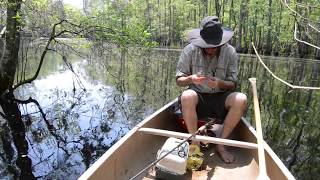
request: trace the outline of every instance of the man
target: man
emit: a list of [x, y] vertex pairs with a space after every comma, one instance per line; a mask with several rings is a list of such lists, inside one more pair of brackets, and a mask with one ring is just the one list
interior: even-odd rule
[[[223, 27], [216, 16], [210, 16], [204, 18], [201, 23], [200, 28], [191, 30], [188, 35], [190, 42], [182, 51], [177, 67], [176, 80], [177, 85], [183, 87], [188, 86], [188, 89], [183, 92], [180, 98], [182, 114], [188, 129], [189, 133], [194, 133], [197, 129], [197, 120], [210, 117], [214, 117], [222, 120], [223, 126], [220, 138], [227, 138], [240, 120], [242, 115], [246, 109], [247, 98], [245, 94], [238, 92], [232, 92], [236, 88], [238, 61], [238, 56], [235, 50], [228, 42], [233, 37], [233, 32]], [[234, 161], [233, 155], [226, 150], [225, 146], [217, 144], [216, 149], [222, 159], [226, 163], [230, 163]], [[194, 141], [193, 144], [198, 144]]]

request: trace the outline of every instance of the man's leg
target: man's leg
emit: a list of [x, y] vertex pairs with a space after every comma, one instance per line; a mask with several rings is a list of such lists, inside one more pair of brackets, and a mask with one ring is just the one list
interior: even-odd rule
[[[189, 90], [191, 89], [184, 91], [181, 96], [181, 102], [183, 118], [185, 122], [189, 133], [191, 133], [191, 134], [197, 131], [197, 121], [198, 121], [197, 117], [196, 108], [198, 101], [198, 97], [197, 93], [193, 90]], [[192, 143], [195, 144], [199, 145], [199, 143], [195, 142]]]
[[[235, 92], [228, 95], [225, 102], [225, 106], [228, 110], [228, 113], [226, 117], [224, 122], [222, 131], [221, 136], [220, 138], [224, 138], [224, 139], [228, 138], [232, 131], [238, 123], [247, 107], [247, 98], [245, 94], [237, 92]], [[224, 145], [217, 145], [217, 150], [220, 155], [222, 159], [225, 163], [230, 163], [234, 161], [234, 159], [233, 155], [228, 152], [225, 148]]]

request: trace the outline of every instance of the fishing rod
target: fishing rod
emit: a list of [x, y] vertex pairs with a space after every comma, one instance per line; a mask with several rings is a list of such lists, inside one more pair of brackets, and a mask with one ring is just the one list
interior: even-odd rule
[[207, 118], [211, 121], [208, 122], [204, 125], [200, 127], [197, 131], [192, 134], [186, 139], [178, 144], [178, 145], [158, 159], [150, 164], [139, 172], [134, 176], [129, 179], [129, 180], [133, 180], [143, 173], [155, 165], [165, 157], [178, 148], [186, 142], [192, 139], [193, 137], [202, 132], [206, 129], [212, 128], [210, 127], [215, 124], [216, 120], [217, 119], [211, 118]]

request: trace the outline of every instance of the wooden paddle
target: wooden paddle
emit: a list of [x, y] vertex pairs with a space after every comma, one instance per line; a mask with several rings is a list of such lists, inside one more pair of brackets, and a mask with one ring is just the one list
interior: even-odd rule
[[251, 84], [253, 93], [254, 109], [255, 118], [257, 135], [258, 152], [259, 168], [259, 174], [257, 178], [259, 180], [268, 180], [270, 179], [267, 174], [266, 169], [266, 164], [265, 159], [264, 148], [263, 143], [264, 143], [262, 131], [260, 115], [259, 103], [258, 100], [256, 84], [256, 78], [249, 78], [249, 80]]

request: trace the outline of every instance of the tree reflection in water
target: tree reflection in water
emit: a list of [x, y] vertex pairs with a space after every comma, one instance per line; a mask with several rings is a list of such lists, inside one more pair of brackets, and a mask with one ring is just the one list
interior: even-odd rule
[[[26, 87], [20, 88], [17, 95], [22, 99], [26, 99], [30, 96], [38, 101], [45, 115], [45, 119], [35, 104], [21, 105], [20, 107], [26, 129], [26, 136], [29, 146], [28, 156], [32, 159], [32, 171], [35, 176], [44, 179], [76, 179], [96, 160], [135, 125], [148, 115], [176, 97], [182, 91], [175, 84], [175, 68], [180, 52], [176, 51], [144, 51], [140, 49], [127, 52], [121, 51], [100, 49], [96, 47], [85, 60], [77, 58], [68, 57], [72, 63], [73, 69], [77, 77], [65, 66], [57, 64], [53, 67], [50, 63], [51, 68], [46, 68], [48, 72]], [[251, 101], [251, 89], [247, 78], [252, 77], [257, 77], [258, 83], [259, 98], [261, 106], [264, 136], [267, 141], [295, 176], [302, 179], [315, 176], [319, 173], [319, 148], [320, 141], [318, 108], [320, 100], [318, 91], [293, 90], [274, 80], [255, 59], [249, 56], [241, 56], [238, 89], [247, 94]], [[296, 85], [320, 86], [318, 62], [295, 62], [285, 59], [271, 59], [264, 59], [270, 69], [282, 78]], [[8, 178], [12, 176], [8, 170], [16, 167], [10, 165], [10, 159], [15, 159], [15, 151], [11, 146], [12, 140], [6, 137], [9, 131], [8, 125], [2, 122], [2, 144], [0, 154], [2, 159], [0, 166], [7, 170], [2, 170], [0, 174]], [[250, 120], [253, 114], [251, 102], [246, 116]]]

